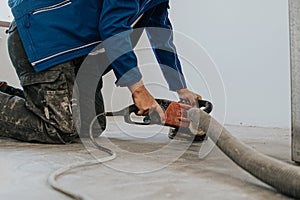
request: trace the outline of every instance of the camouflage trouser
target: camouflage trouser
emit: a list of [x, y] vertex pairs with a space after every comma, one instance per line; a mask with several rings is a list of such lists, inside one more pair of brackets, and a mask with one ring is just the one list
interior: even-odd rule
[[[102, 84], [101, 75], [93, 76], [97, 81], [98, 85], [96, 91], [96, 93], [88, 90], [88, 85], [82, 85], [78, 86], [80, 92], [80, 110], [86, 110], [75, 117], [73, 116], [74, 110], [79, 110], [79, 108], [72, 106], [75, 100], [78, 106], [79, 99], [73, 99], [73, 89], [75, 78], [80, 66], [84, 59], [83, 57], [60, 64], [42, 72], [36, 73], [28, 61], [17, 29], [14, 24], [9, 28], [8, 48], [11, 59], [24, 90], [25, 99], [10, 95], [0, 92], [0, 137], [8, 137], [27, 142], [53, 143], [55, 144], [72, 142], [78, 135], [78, 129], [83, 134], [87, 133], [89, 124], [93, 117], [90, 113], [100, 113], [104, 112], [103, 100], [101, 92]], [[105, 117], [98, 118], [102, 131], [106, 124]], [[81, 125], [80, 129], [76, 128], [75, 121]], [[97, 136], [102, 132], [99, 129]], [[88, 94], [81, 94], [81, 92], [86, 93]]]

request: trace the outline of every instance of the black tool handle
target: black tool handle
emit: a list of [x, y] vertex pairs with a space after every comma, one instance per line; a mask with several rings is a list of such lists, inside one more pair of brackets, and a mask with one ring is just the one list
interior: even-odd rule
[[134, 104], [130, 105], [130, 106], [123, 109], [119, 111], [113, 112], [106, 112], [105, 115], [108, 116], [124, 116], [124, 121], [129, 124], [142, 125], [148, 125], [151, 123], [149, 122], [138, 122], [132, 121], [130, 116], [132, 112], [133, 113], [137, 114], [139, 110], [135, 104]]
[[142, 125], [148, 125], [150, 124], [150, 120], [149, 122], [143, 121], [145, 122], [138, 122], [132, 121], [130, 116], [132, 112], [133, 113], [138, 114], [136, 113], [140, 110], [135, 106], [137, 105], [133, 104], [129, 106], [128, 109], [128, 113], [127, 110], [124, 116], [124, 121], [129, 124]]
[[213, 108], [213, 104], [211, 102], [204, 100], [198, 100], [198, 104], [199, 108], [200, 108], [207, 113], [211, 113], [211, 112]]

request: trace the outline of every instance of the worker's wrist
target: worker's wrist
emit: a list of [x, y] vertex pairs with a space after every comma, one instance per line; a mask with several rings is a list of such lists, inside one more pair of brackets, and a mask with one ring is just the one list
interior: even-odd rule
[[138, 92], [145, 87], [144, 86], [144, 85], [142, 80], [141, 80], [137, 82], [132, 85], [128, 86], [129, 89], [132, 94], [136, 92]]
[[177, 94], [179, 94], [179, 95], [186, 92], [188, 89], [186, 88], [183, 88], [176, 90]]
[[169, 79], [174, 81], [169, 81], [167, 80], [169, 87], [170, 91], [174, 91], [175, 92], [182, 89], [186, 89], [187, 87], [187, 86], [184, 79], [180, 80], [178, 79]]

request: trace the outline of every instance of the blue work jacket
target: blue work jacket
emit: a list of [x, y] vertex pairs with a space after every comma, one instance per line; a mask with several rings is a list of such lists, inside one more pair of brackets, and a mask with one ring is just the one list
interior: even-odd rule
[[[168, 0], [39, 0], [9, 0], [9, 5], [12, 9], [13, 14], [29, 61], [37, 72], [42, 71], [53, 66], [90, 53], [93, 49], [103, 41], [109, 41], [104, 44], [106, 54], [112, 63], [112, 67], [117, 78], [117, 85], [124, 86], [129, 86], [139, 81], [142, 77], [137, 65], [137, 59], [132, 49], [132, 44], [130, 38], [130, 34], [132, 30], [132, 24], [144, 14], [148, 13], [149, 17], [142, 26], [152, 26], [172, 30], [166, 9], [160, 7], [168, 4]], [[169, 88], [174, 91], [186, 87], [180, 63], [176, 53], [172, 35], [170, 32], [164, 36], [147, 31], [147, 33], [163, 73], [169, 85]], [[173, 69], [168, 71], [167, 67]]]

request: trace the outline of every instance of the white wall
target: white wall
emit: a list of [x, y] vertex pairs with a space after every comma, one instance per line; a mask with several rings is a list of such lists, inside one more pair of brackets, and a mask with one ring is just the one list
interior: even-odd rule
[[7, 46], [6, 42], [7, 36], [5, 33], [5, 28], [0, 28], [0, 80], [3, 80], [8, 82], [12, 85], [19, 87], [19, 81], [16, 74], [11, 65], [11, 63], [9, 59], [8, 58]]
[[[203, 46], [208, 52], [217, 65], [221, 73], [226, 91], [226, 124], [238, 124], [260, 126], [283, 127], [290, 127], [290, 88], [289, 65], [288, 19], [288, 13], [287, 0], [201, 0], [179, 1], [173, 0], [171, 3], [171, 9], [170, 14], [175, 30], [180, 32], [192, 38]], [[11, 79], [14, 84], [16, 83], [15, 77], [12, 71], [7, 69], [7, 61], [4, 61], [1, 53], [0, 79]], [[106, 77], [105, 93], [109, 93], [107, 99], [111, 94], [112, 87], [107, 87], [112, 84], [114, 80], [112, 77]], [[0, 20], [9, 19], [8, 14], [3, 12], [5, 2], [0, 1]], [[213, 99], [216, 106], [223, 104], [225, 98]], [[116, 98], [119, 107], [129, 101], [124, 102], [121, 98]], [[127, 91], [118, 89], [119, 93], [128, 95]], [[4, 41], [1, 39], [0, 44], [2, 54]], [[209, 98], [206, 92], [203, 92], [205, 98]], [[196, 88], [201, 93], [202, 88]], [[1, 33], [0, 37], [3, 37], [1, 28]], [[198, 69], [201, 71], [201, 65]]]
[[[227, 98], [227, 106], [226, 123], [279, 127], [290, 127], [290, 88], [289, 65], [288, 17], [288, 0], [212, 0], [176, 1], [172, 1], [171, 16], [175, 30], [182, 32], [190, 36], [204, 46], [218, 66], [223, 78], [226, 90]], [[219, 99], [215, 104], [221, 103], [222, 99]]]
[[5, 21], [10, 21], [12, 18], [12, 14], [11, 16], [10, 10], [7, 4], [7, 0], [3, 1], [1, 1], [0, 4], [0, 20]]
[[[14, 70], [13, 71], [9, 58], [8, 60], [7, 43], [6, 45], [7, 36], [5, 33], [6, 28], [0, 28], [0, 80], [4, 80], [8, 81], [11, 85], [18, 86], [19, 86], [19, 82]], [[0, 20], [5, 21], [10, 21], [12, 20], [12, 16], [9, 9], [7, 5], [7, 1], [1, 1], [0, 4]]]

